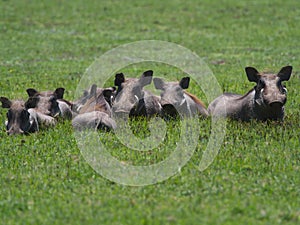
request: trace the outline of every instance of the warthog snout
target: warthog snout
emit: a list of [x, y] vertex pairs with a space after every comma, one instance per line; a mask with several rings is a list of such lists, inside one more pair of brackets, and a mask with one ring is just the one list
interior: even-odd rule
[[276, 88], [278, 89], [273, 90], [273, 92], [270, 96], [268, 95], [264, 96], [265, 102], [271, 107], [283, 107], [285, 104], [287, 100], [287, 96], [286, 96], [285, 92], [281, 92], [280, 89]]
[[269, 106], [273, 108], [280, 108], [286, 103], [284, 102], [275, 101], [270, 103], [269, 102]]
[[10, 135], [24, 134], [24, 131], [19, 128], [18, 128], [14, 126], [12, 126], [8, 131], [7, 129], [7, 134]]
[[166, 117], [169, 117], [174, 118], [178, 116], [178, 114], [177, 109], [173, 106], [175, 105], [169, 104], [166, 104], [162, 105], [162, 115]]
[[8, 121], [7, 124], [7, 133], [10, 135], [18, 134], [22, 134], [26, 133], [23, 131], [28, 131], [30, 126], [31, 126], [30, 119], [30, 115], [28, 111], [24, 109], [18, 109], [14, 108], [16, 109], [10, 109], [7, 114]]

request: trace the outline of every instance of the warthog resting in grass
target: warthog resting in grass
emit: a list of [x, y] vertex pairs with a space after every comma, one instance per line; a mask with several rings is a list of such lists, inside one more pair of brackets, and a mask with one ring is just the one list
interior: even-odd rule
[[245, 69], [249, 82], [256, 82], [256, 86], [246, 94], [243, 96], [237, 94], [225, 93], [217, 98], [209, 105], [208, 109], [210, 114], [216, 116], [227, 117], [244, 121], [249, 121], [250, 119], [265, 120], [283, 120], [284, 116], [284, 105], [286, 102], [286, 88], [282, 84], [283, 81], [289, 81], [292, 71], [292, 66], [286, 66], [281, 69], [278, 74], [273, 74], [259, 73], [254, 67], [246, 67]]
[[58, 88], [54, 91], [49, 91], [39, 92], [36, 90], [31, 88], [26, 90], [28, 94], [29, 98], [26, 103], [26, 107], [29, 108], [33, 108], [38, 112], [48, 116], [55, 117], [59, 116], [63, 118], [67, 118], [70, 119], [72, 118], [71, 103], [63, 99], [64, 92], [65, 88]]
[[119, 116], [123, 118], [128, 116], [151, 116], [156, 114], [160, 114], [161, 108], [159, 101], [159, 97], [154, 95], [149, 91], [143, 89], [143, 87], [151, 83], [153, 74], [153, 71], [149, 70], [144, 72], [140, 78], [127, 78], [126, 80], [123, 73], [116, 74], [114, 84], [118, 87], [114, 103], [113, 102], [112, 110], [115, 117], [119, 117]]
[[76, 116], [73, 118], [72, 123], [73, 127], [78, 130], [82, 130], [88, 128], [107, 130], [115, 129], [116, 125], [115, 121], [111, 117], [111, 105], [113, 97], [115, 93], [115, 88], [98, 88], [95, 84], [91, 86], [90, 91], [85, 91], [83, 95], [79, 100], [75, 101], [72, 108]]
[[190, 77], [184, 77], [178, 82], [166, 82], [159, 78], [154, 78], [153, 81], [156, 89], [162, 90], [161, 96], [160, 103], [162, 107], [162, 115], [165, 117], [175, 117], [179, 115], [183, 116], [188, 117], [196, 115], [200, 115], [206, 117], [209, 115], [203, 103], [195, 96], [183, 90], [189, 87]]
[[37, 113], [32, 109], [27, 109], [25, 106], [25, 102], [22, 100], [9, 100], [9, 99], [5, 97], [1, 97], [0, 100], [2, 103], [2, 107], [8, 109], [7, 116], [7, 120], [5, 123], [8, 135], [18, 134], [22, 134], [31, 133], [37, 131], [38, 129]]
[[93, 111], [102, 111], [110, 115], [111, 115], [111, 107], [115, 93], [115, 89], [114, 87], [104, 88], [99, 88], [94, 84], [90, 87], [90, 91], [84, 91], [83, 96], [78, 100], [73, 103], [72, 108], [73, 112], [79, 114], [80, 114]]

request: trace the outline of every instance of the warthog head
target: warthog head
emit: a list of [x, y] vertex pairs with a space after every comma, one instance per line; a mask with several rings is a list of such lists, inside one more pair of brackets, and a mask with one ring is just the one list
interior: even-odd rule
[[89, 91], [85, 90], [82, 97], [73, 103], [72, 110], [77, 113], [81, 114], [86, 112], [97, 111], [101, 111], [106, 112], [110, 111], [115, 95], [116, 88], [114, 87], [102, 88], [98, 88], [96, 84], [94, 84], [90, 87]]
[[26, 90], [28, 94], [29, 98], [26, 103], [26, 108], [34, 108], [41, 113], [45, 115], [50, 115], [48, 116], [56, 117], [60, 112], [59, 106], [57, 100], [59, 99], [63, 99], [64, 92], [65, 88], [57, 88], [54, 92], [52, 91], [39, 92], [36, 90], [31, 88]]
[[292, 66], [286, 66], [281, 69], [278, 74], [262, 74], [258, 72], [255, 68], [251, 67], [246, 67], [245, 69], [249, 82], [256, 82], [257, 85], [254, 87], [255, 93], [254, 101], [258, 106], [265, 107], [269, 107], [275, 110], [280, 110], [285, 104], [287, 99], [286, 95], [288, 90], [283, 86], [282, 81], [289, 81], [292, 71]]
[[186, 101], [184, 89], [187, 89], [189, 86], [190, 79], [189, 77], [185, 77], [180, 80], [180, 82], [166, 82], [164, 81], [160, 78], [154, 78], [153, 81], [156, 89], [162, 90], [160, 103], [162, 107], [162, 110], [164, 115], [168, 115], [172, 117], [174, 117], [178, 115], [178, 110], [183, 110], [187, 109], [187, 101]]
[[126, 80], [123, 73], [116, 74], [114, 84], [118, 87], [114, 103], [113, 102], [112, 110], [115, 115], [124, 117], [122, 116], [128, 115], [130, 116], [135, 114], [136, 108], [141, 100], [143, 100], [145, 92], [144, 93], [143, 87], [151, 83], [153, 74], [153, 70], [149, 70], [144, 72], [140, 78], [127, 78]]
[[35, 121], [31, 118], [30, 113], [26, 107], [25, 106], [25, 102], [21, 100], [17, 100], [13, 101], [5, 97], [1, 97], [0, 99], [2, 103], [2, 107], [8, 109], [7, 116], [7, 121], [5, 122], [6, 126], [7, 132], [9, 135], [18, 134], [22, 134], [30, 132], [32, 132]]

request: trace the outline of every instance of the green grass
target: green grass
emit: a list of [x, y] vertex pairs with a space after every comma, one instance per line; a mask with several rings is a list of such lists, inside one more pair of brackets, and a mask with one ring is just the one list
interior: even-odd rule
[[[210, 133], [210, 120], [199, 121], [200, 135], [197, 148], [191, 159], [178, 174], [163, 182], [154, 185], [139, 187], [124, 186], [106, 179], [94, 171], [85, 160], [78, 149], [70, 122], [62, 122], [56, 128], [45, 129], [38, 133], [27, 136], [10, 137], [6, 135], [4, 124], [6, 109], [1, 109], [0, 156], [0, 224], [285, 224], [300, 224], [300, 177], [299, 108], [300, 100], [299, 93], [300, 17], [300, 4], [296, 1], [233, 1], [178, 1], [76, 1], [24, 1], [2, 0], [0, 4], [1, 11], [0, 16], [0, 96], [26, 99], [26, 88], [32, 87], [41, 90], [54, 89], [58, 87], [66, 87], [65, 98], [72, 100], [78, 83], [88, 66], [103, 53], [122, 44], [143, 40], [161, 40], [173, 42], [190, 49], [204, 59], [215, 75], [224, 91], [244, 94], [254, 85], [247, 81], [243, 67], [253, 66], [260, 70], [278, 72], [283, 65], [294, 65], [293, 76], [286, 84], [288, 91], [288, 101], [286, 105], [286, 117], [283, 124], [272, 122], [266, 123], [256, 122], [242, 123], [228, 120], [225, 139], [217, 157], [207, 170], [201, 172], [197, 169]], [[133, 153], [119, 143], [112, 133], [100, 133], [100, 139], [104, 141], [115, 157], [128, 163], [147, 165], [167, 157], [178, 137], [176, 129], [169, 129], [168, 135], [170, 147], [160, 147], [149, 153]], [[170, 80], [179, 79], [186, 75], [171, 67], [157, 64], [139, 64], [123, 69], [127, 76], [138, 76], [144, 70], [153, 69], [156, 75], [162, 75]], [[192, 82], [190, 92], [199, 96], [208, 104], [201, 90]], [[148, 135], [145, 123], [135, 124]], [[112, 79], [106, 83], [112, 86]]]

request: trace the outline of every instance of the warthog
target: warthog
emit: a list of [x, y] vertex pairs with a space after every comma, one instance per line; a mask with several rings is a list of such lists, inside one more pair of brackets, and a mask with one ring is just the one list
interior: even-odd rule
[[8, 98], [4, 97], [0, 97], [0, 101], [2, 102], [2, 107], [8, 109], [7, 116], [7, 120], [5, 123], [7, 132], [9, 135], [18, 134], [25, 134], [34, 132], [38, 130], [38, 125], [37, 116], [36, 112], [32, 109], [29, 109], [25, 107], [25, 102], [22, 100], [9, 100]]
[[254, 67], [246, 67], [245, 69], [249, 82], [256, 82], [256, 86], [243, 96], [241, 95], [229, 93], [225, 93], [217, 98], [209, 105], [208, 110], [210, 114], [216, 116], [227, 117], [244, 121], [248, 121], [251, 119], [255, 119], [264, 121], [267, 120], [283, 120], [284, 116], [284, 108], [287, 98], [286, 96], [287, 92], [286, 88], [281, 83], [289, 80], [292, 72], [292, 66], [286, 66], [281, 69], [278, 74], [259, 73]]
[[159, 97], [154, 95], [149, 91], [143, 89], [143, 87], [151, 83], [153, 74], [153, 71], [149, 70], [144, 72], [140, 78], [125, 78], [123, 73], [116, 74], [114, 84], [118, 87], [114, 103], [113, 104], [112, 109], [114, 116], [119, 117], [125, 117], [129, 115], [130, 117], [135, 116], [152, 116], [156, 114], [160, 114], [161, 108], [159, 101]]
[[185, 91], [189, 86], [190, 78], [188, 77], [184, 77], [178, 82], [166, 82], [159, 78], [154, 78], [153, 81], [156, 89], [162, 90], [161, 96], [160, 103], [162, 107], [162, 113], [163, 117], [176, 117], [179, 115], [187, 117], [198, 115], [205, 117], [209, 116], [204, 104], [196, 96], [189, 93]]
[[63, 99], [64, 92], [65, 88], [58, 88], [54, 91], [49, 91], [39, 92], [34, 89], [30, 88], [26, 90], [28, 94], [29, 98], [26, 103], [26, 107], [29, 108], [35, 108], [37, 112], [53, 117], [55, 117], [59, 116], [63, 118], [67, 118], [70, 119], [72, 118], [71, 103]]
[[72, 108], [73, 112], [80, 114], [92, 111], [102, 111], [110, 115], [111, 115], [111, 107], [115, 93], [115, 87], [103, 88], [98, 88], [96, 84], [94, 84], [90, 87], [90, 91], [85, 90], [82, 97], [78, 100], [73, 103]]
[[73, 127], [78, 130], [82, 130], [86, 128], [92, 128], [97, 129], [108, 130], [115, 129], [116, 125], [115, 121], [111, 117], [111, 105], [113, 97], [115, 93], [115, 88], [98, 88], [95, 84], [91, 86], [90, 91], [85, 91], [83, 95], [79, 100], [75, 101], [72, 108], [76, 115], [73, 119], [72, 122]]

